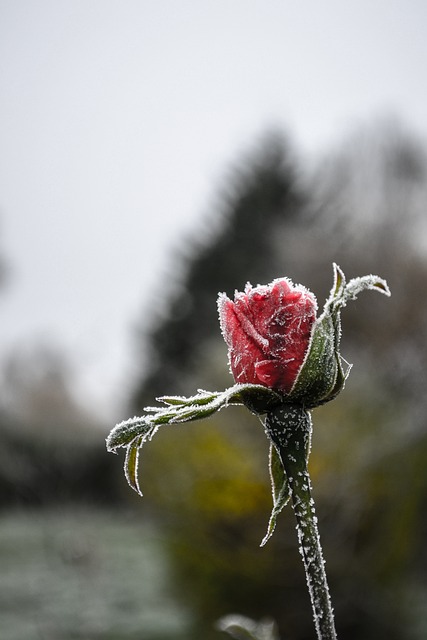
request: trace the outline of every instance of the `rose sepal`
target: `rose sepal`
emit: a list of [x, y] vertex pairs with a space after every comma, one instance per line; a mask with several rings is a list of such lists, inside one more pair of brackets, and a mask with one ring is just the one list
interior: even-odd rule
[[374, 290], [389, 296], [391, 295], [386, 281], [377, 276], [371, 275], [352, 279], [347, 283], [343, 272], [338, 265], [334, 263], [334, 282], [329, 296], [326, 302], [322, 313], [314, 323], [312, 328], [309, 346], [303, 363], [292, 388], [287, 398], [287, 402], [294, 403], [300, 403], [310, 409], [330, 401], [336, 397], [343, 389], [351, 367], [340, 354], [341, 322], [340, 312], [349, 300], [355, 300], [358, 294], [364, 290]]
[[107, 451], [116, 453], [119, 448], [126, 448], [124, 467], [125, 476], [129, 484], [138, 494], [142, 495], [138, 478], [139, 453], [143, 445], [152, 439], [160, 426], [167, 424], [177, 424], [207, 418], [224, 407], [232, 405], [244, 405], [256, 414], [267, 413], [283, 403], [283, 395], [261, 385], [247, 384], [237, 384], [221, 392], [212, 392], [199, 389], [196, 395], [190, 397], [178, 396], [162, 396], [156, 400], [166, 406], [146, 407], [144, 416], [135, 417], [119, 423], [112, 430], [106, 440]]
[[277, 517], [283, 509], [288, 503], [291, 497], [291, 490], [289, 482], [278, 452], [274, 444], [270, 441], [269, 460], [269, 469], [271, 485], [273, 504], [272, 510], [268, 524], [266, 533], [260, 545], [262, 547], [266, 544], [273, 534], [276, 526]]

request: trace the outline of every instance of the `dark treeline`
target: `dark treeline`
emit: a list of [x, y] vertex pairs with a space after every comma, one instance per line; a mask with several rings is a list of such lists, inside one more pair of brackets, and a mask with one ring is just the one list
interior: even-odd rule
[[1, 383], [0, 436], [0, 508], [22, 506], [48, 506], [66, 504], [108, 504], [119, 503], [121, 496], [120, 469], [112, 456], [106, 456], [102, 444], [105, 428], [97, 418], [94, 411], [90, 413], [80, 404], [72, 387], [72, 375], [65, 357], [53, 345], [40, 345], [11, 354], [3, 369]]

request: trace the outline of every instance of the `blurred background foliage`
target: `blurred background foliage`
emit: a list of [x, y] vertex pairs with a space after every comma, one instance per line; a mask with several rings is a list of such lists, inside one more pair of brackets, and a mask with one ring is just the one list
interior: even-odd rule
[[[364, 294], [343, 312], [342, 355], [355, 365], [343, 393], [333, 403], [315, 410], [311, 472], [339, 637], [343, 640], [420, 640], [427, 637], [427, 556], [424, 543], [427, 533], [427, 373], [427, 243], [427, 149], [399, 122], [386, 121], [363, 127], [317, 161], [302, 160], [282, 131], [270, 131], [225, 175], [223, 184], [195, 236], [177, 242], [173, 273], [169, 273], [151, 318], [143, 317], [135, 336], [135, 361], [140, 371], [123, 418], [142, 412], [157, 396], [167, 393], [191, 395], [197, 388], [222, 389], [232, 384], [216, 313], [217, 292], [241, 289], [248, 280], [257, 285], [284, 274], [312, 289], [322, 307], [331, 286], [333, 260], [351, 277], [373, 272], [387, 279], [393, 298]], [[258, 418], [235, 406], [202, 423], [163, 428], [143, 452], [140, 479], [145, 496], [142, 501], [125, 486], [119, 459], [105, 453], [103, 439], [111, 425], [102, 425], [78, 403], [67, 364], [50, 344], [29, 353], [15, 354], [2, 373], [2, 407], [0, 431], [0, 504], [4, 516], [2, 554], [9, 543], [19, 550], [15, 519], [48, 524], [54, 547], [48, 545], [52, 562], [78, 576], [82, 602], [64, 596], [70, 622], [54, 623], [47, 609], [39, 625], [46, 637], [139, 638], [154, 640], [224, 637], [213, 625], [224, 614], [239, 613], [255, 618], [274, 617], [284, 640], [305, 640], [314, 637], [311, 613], [291, 508], [281, 514], [275, 534], [264, 549], [258, 548], [267, 526], [271, 503], [267, 465], [268, 445]], [[81, 607], [97, 592], [99, 615], [93, 620]], [[149, 592], [162, 598], [156, 627]], [[0, 594], [0, 606], [6, 609], [8, 590]], [[112, 570], [111, 557], [124, 560]], [[105, 622], [114, 611], [114, 624]], [[77, 636], [76, 618], [83, 632]], [[109, 591], [101, 596], [106, 579]]]

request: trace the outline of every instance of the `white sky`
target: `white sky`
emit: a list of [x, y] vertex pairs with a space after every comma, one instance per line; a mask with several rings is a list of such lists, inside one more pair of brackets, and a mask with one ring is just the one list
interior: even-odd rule
[[60, 345], [76, 363], [88, 398], [104, 402], [105, 412], [115, 409], [124, 392], [123, 382], [132, 368], [132, 328], [152, 306], [156, 288], [162, 287], [171, 250], [208, 209], [225, 169], [271, 125], [282, 126], [300, 150], [311, 153], [327, 149], [356, 124], [384, 114], [395, 114], [422, 136], [427, 137], [427, 2], [419, 0], [0, 0], [0, 248], [11, 269], [9, 284], [0, 299], [0, 362], [13, 347], [44, 339]]

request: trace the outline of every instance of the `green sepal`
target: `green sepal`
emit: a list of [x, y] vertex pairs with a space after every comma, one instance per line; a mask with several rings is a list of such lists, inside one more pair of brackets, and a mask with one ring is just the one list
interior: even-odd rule
[[333, 263], [334, 275], [334, 283], [328, 299], [325, 305], [324, 313], [331, 307], [332, 314], [336, 313], [347, 304], [348, 300], [355, 300], [359, 294], [364, 290], [373, 290], [388, 296], [392, 295], [386, 281], [378, 276], [374, 275], [368, 275], [361, 277], [357, 277], [352, 279], [347, 283], [343, 272], [338, 265]]
[[322, 314], [315, 322], [312, 329], [310, 342], [305, 359], [292, 389], [287, 399], [288, 402], [298, 402], [309, 409], [318, 406], [335, 398], [343, 388], [351, 367], [349, 364], [345, 371], [343, 367], [344, 360], [340, 354], [341, 323], [340, 312], [349, 300], [355, 300], [358, 294], [364, 290], [374, 290], [389, 296], [390, 291], [385, 280], [376, 276], [370, 275], [353, 279], [346, 283], [345, 275], [338, 265], [333, 263], [334, 279], [332, 288]]
[[139, 450], [141, 446], [141, 438], [136, 438], [132, 443], [128, 445], [125, 458], [124, 469], [126, 479], [131, 488], [133, 488], [138, 494], [142, 496], [142, 493], [139, 485], [138, 474]]
[[309, 349], [302, 367], [289, 397], [290, 402], [300, 402], [308, 408], [317, 406], [328, 400], [333, 390], [340, 391], [346, 377], [342, 369], [338, 349], [339, 332], [336, 327], [332, 315], [328, 313], [321, 316], [315, 323], [313, 327]]
[[106, 440], [107, 450], [114, 453], [118, 447], [127, 447], [137, 437], [142, 436], [142, 443], [151, 438], [160, 425], [186, 422], [206, 418], [226, 406], [233, 405], [239, 405], [252, 406], [255, 413], [267, 413], [283, 402], [283, 396], [276, 392], [261, 385], [245, 384], [237, 384], [221, 392], [212, 392], [199, 389], [196, 395], [190, 397], [176, 396], [163, 396], [156, 399], [167, 406], [148, 407], [144, 409], [145, 415], [129, 419], [118, 424], [113, 428]]
[[269, 521], [266, 534], [263, 539], [260, 545], [261, 547], [265, 545], [273, 534], [275, 529], [277, 517], [289, 501], [291, 495], [290, 486], [279, 455], [273, 443], [270, 443], [269, 462], [269, 467], [272, 491], [273, 503], [273, 509]]
[[142, 438], [144, 442], [147, 438], [151, 440], [155, 426], [144, 415], [143, 417], [135, 417], [117, 424], [111, 431], [106, 440], [107, 451], [115, 453], [118, 448], [122, 447], [126, 447], [137, 439]]
[[145, 415], [124, 421], [114, 427], [106, 440], [107, 451], [115, 453], [121, 447], [126, 448], [126, 454], [124, 466], [125, 475], [130, 487], [142, 496], [137, 475], [140, 450], [147, 440], [151, 440], [159, 427], [166, 424], [177, 424], [206, 418], [224, 407], [231, 405], [244, 405], [248, 407], [255, 413], [266, 413], [272, 410], [283, 402], [283, 396], [261, 385], [243, 384], [237, 384], [222, 392], [212, 392], [201, 390], [194, 396], [188, 398], [181, 396], [164, 396], [156, 399], [167, 407], [145, 407]]

